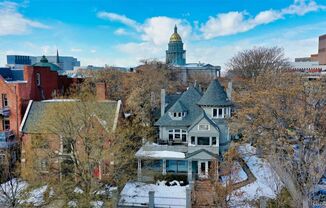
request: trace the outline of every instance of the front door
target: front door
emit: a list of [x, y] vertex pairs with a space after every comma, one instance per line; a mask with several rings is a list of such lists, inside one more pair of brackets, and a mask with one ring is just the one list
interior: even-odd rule
[[208, 161], [198, 161], [198, 170], [199, 178], [206, 179], [204, 178], [208, 178]]

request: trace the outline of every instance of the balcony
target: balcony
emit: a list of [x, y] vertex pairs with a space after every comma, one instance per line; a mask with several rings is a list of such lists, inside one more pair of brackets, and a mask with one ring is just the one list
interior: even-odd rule
[[0, 131], [0, 148], [9, 148], [15, 145], [17, 142], [14, 135], [12, 130], [7, 130], [3, 131]]
[[200, 145], [190, 145], [183, 143], [180, 145], [167, 145], [154, 143], [146, 142], [142, 147], [144, 151], [171, 151], [176, 152], [191, 153], [200, 150], [204, 149], [215, 154], [219, 154], [219, 150], [218, 146]]
[[11, 116], [10, 115], [10, 109], [7, 107], [3, 107], [1, 108], [0, 109], [0, 115], [4, 116], [5, 117]]

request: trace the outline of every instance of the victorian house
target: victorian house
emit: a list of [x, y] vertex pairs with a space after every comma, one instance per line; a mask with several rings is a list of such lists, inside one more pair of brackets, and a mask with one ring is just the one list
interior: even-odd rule
[[195, 86], [190, 86], [186, 91], [179, 95], [166, 95], [165, 90], [161, 90], [161, 117], [155, 124], [159, 129], [159, 137], [156, 143], [146, 142], [136, 154], [138, 161], [138, 180], [151, 180], [152, 174], [166, 174], [187, 175], [189, 181], [200, 178], [207, 178], [213, 161], [218, 161], [222, 153], [228, 150], [230, 142], [230, 134], [227, 119], [231, 117], [232, 104], [231, 99], [231, 82], [226, 93], [222, 85], [215, 78], [210, 84], [205, 92], [201, 92], [199, 88]]

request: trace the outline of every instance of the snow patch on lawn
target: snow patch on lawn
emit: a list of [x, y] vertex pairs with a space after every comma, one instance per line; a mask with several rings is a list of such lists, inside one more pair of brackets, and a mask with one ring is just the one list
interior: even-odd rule
[[[256, 178], [256, 181], [241, 188], [235, 191], [234, 195], [239, 194], [240, 192], [240, 196], [235, 197], [235, 203], [241, 203], [248, 200], [257, 200], [261, 197], [275, 198], [283, 186], [282, 182], [276, 173], [272, 168], [268, 162], [264, 159], [257, 157], [256, 152], [256, 148], [248, 144], [240, 146], [238, 150], [240, 154], [244, 160], [247, 164], [253, 174]], [[243, 207], [251, 207], [249, 206], [240, 206]]]
[[246, 180], [248, 178], [247, 174], [246, 174], [239, 163], [240, 162], [236, 162], [233, 164], [231, 176], [221, 176], [221, 181], [223, 185], [226, 185], [227, 181], [234, 182], [232, 183], [237, 183]]

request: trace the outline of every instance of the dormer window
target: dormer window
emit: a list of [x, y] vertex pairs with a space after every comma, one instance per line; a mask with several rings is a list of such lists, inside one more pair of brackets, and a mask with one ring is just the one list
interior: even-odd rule
[[187, 108], [180, 102], [182, 101], [177, 101], [171, 108], [169, 111], [169, 114], [172, 119], [177, 120], [182, 120], [182, 118], [186, 116], [187, 110]]
[[186, 116], [186, 112], [172, 112], [174, 113], [170, 113], [170, 115], [172, 118], [181, 119]]

